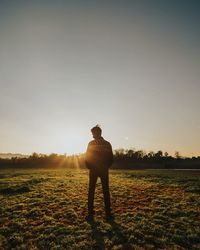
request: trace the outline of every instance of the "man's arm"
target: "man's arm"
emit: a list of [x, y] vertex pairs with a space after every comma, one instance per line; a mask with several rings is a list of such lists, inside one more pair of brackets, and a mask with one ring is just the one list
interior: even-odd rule
[[109, 167], [113, 164], [114, 158], [111, 144], [109, 143], [110, 148], [109, 161], [108, 159], [109, 163]]
[[90, 146], [91, 148], [90, 144], [90, 142], [87, 147], [87, 148], [85, 156], [85, 163], [87, 168], [90, 169], [92, 168], [91, 164], [89, 163], [90, 161], [89, 162], [90, 156]]

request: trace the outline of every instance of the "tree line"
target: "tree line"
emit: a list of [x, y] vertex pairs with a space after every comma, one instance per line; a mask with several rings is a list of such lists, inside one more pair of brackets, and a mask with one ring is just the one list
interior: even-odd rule
[[191, 168], [200, 169], [200, 156], [194, 157], [185, 157], [181, 156], [180, 152], [176, 151], [173, 157], [168, 152], [164, 152], [161, 150], [156, 151], [158, 152], [151, 151], [147, 152], [143, 150], [125, 149], [121, 148], [116, 150], [114, 156], [115, 160], [114, 165], [115, 168], [122, 168], [119, 166], [123, 166], [123, 168], [138, 169], [142, 169], [142, 168], [146, 169], [148, 168], [155, 169], [159, 168], [166, 169], [176, 169], [184, 168], [182, 169]]
[[[123, 169], [127, 169], [160, 168], [164, 168], [168, 169], [173, 168], [191, 168], [200, 169], [200, 156], [194, 157], [182, 157], [178, 150], [173, 157], [167, 153], [160, 150], [156, 152], [150, 151], [149, 153], [143, 150], [125, 149], [121, 148], [114, 150], [114, 162], [112, 168]], [[53, 153], [49, 155], [36, 153], [34, 153], [28, 157], [13, 157], [10, 159], [6, 159], [0, 158], [0, 167], [35, 167], [33, 168], [39, 167], [66, 168], [73, 168], [77, 169], [81, 168], [85, 168], [85, 154], [71, 155], [62, 155]]]

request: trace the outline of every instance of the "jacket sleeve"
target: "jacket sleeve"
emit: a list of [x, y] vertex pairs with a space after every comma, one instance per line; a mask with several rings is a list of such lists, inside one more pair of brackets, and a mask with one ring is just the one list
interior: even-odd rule
[[110, 145], [110, 153], [108, 159], [109, 168], [113, 163], [114, 159], [111, 143]]

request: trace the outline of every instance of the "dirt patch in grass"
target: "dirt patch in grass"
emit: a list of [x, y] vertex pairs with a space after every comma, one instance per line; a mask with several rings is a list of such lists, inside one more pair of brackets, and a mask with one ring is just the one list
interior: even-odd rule
[[0, 190], [0, 194], [6, 195], [10, 195], [21, 194], [26, 192], [30, 192], [31, 190], [29, 186], [14, 186], [16, 187], [1, 188]]

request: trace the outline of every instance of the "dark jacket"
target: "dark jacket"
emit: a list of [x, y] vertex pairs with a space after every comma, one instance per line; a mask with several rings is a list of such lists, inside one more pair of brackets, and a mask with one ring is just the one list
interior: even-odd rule
[[113, 161], [113, 155], [112, 148], [111, 144], [102, 137], [98, 138], [100, 139], [91, 140], [93, 141], [89, 142], [86, 153], [86, 160], [85, 160], [87, 168], [92, 169], [98, 168], [107, 169], [112, 165]]

